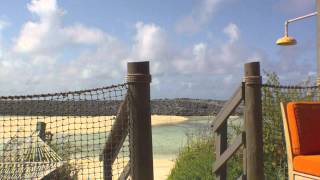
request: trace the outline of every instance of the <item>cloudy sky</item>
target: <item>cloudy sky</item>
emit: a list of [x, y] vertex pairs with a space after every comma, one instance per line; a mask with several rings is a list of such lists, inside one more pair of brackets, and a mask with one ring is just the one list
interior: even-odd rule
[[290, 84], [303, 80], [310, 76], [315, 76], [316, 66], [315, 54], [316, 18], [307, 19], [290, 25], [290, 34], [298, 39], [298, 45], [291, 47], [280, 47], [275, 45], [275, 40], [283, 34], [283, 24], [286, 19], [306, 14], [315, 11], [315, 0], [174, 0], [137, 0], [133, 1], [105, 0], [76, 0], [71, 1], [59, 0], [1, 0], [0, 10], [0, 95], [11, 95], [74, 90], [105, 86], [124, 82], [126, 67], [126, 62], [150, 60], [153, 78], [152, 87], [152, 98], [188, 97], [193, 98], [214, 98], [223, 99], [229, 96], [242, 79], [243, 63], [251, 61], [260, 61], [263, 69], [269, 72], [273, 71], [277, 73], [283, 83]]

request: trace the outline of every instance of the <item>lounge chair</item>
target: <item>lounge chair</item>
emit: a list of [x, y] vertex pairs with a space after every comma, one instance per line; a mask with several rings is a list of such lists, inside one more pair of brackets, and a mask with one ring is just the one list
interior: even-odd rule
[[287, 153], [288, 165], [288, 170], [289, 180], [320, 180], [320, 102], [290, 102], [288, 103], [281, 103], [281, 108], [283, 120], [285, 136]]

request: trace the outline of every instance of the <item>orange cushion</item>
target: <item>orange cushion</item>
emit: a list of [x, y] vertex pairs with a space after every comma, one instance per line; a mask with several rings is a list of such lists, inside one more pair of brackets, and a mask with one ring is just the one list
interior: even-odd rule
[[293, 155], [313, 155], [320, 154], [320, 102], [292, 102], [287, 104], [287, 108], [288, 122], [290, 136], [292, 148]]
[[310, 155], [306, 156], [298, 156], [294, 157], [293, 162], [293, 169], [298, 172], [307, 174], [315, 176], [320, 176], [320, 155]]

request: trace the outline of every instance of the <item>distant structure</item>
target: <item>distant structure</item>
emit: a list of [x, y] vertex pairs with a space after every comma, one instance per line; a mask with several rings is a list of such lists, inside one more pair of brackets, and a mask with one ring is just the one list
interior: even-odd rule
[[64, 165], [62, 159], [45, 141], [45, 123], [41, 122], [38, 122], [36, 131], [27, 136], [22, 137], [17, 135], [9, 140], [3, 147], [3, 152], [0, 158], [0, 179], [6, 179], [15, 180], [28, 179], [39, 180], [44, 178], [50, 174], [54, 172]]

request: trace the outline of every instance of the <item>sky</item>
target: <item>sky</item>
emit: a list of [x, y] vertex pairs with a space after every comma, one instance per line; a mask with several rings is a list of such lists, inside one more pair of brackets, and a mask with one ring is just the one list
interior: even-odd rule
[[197, 0], [137, 0], [133, 1], [105, 0], [78, 0], [74, 1], [58, 0], [1, 0], [0, 10], [0, 95], [15, 95], [78, 90], [111, 85], [125, 82], [126, 68], [126, 63], [134, 61], [150, 61], [151, 73], [153, 78], [151, 86], [151, 98], [198, 98], [225, 99], [229, 97], [242, 80], [244, 62], [259, 61], [264, 72], [276, 72], [283, 84], [294, 84], [316, 76], [316, 18], [314, 17], [290, 24], [289, 29], [289, 35], [294, 36], [298, 41], [297, 46], [283, 47], [275, 45], [275, 40], [283, 35], [285, 20], [310, 13], [315, 11], [315, 0]]

